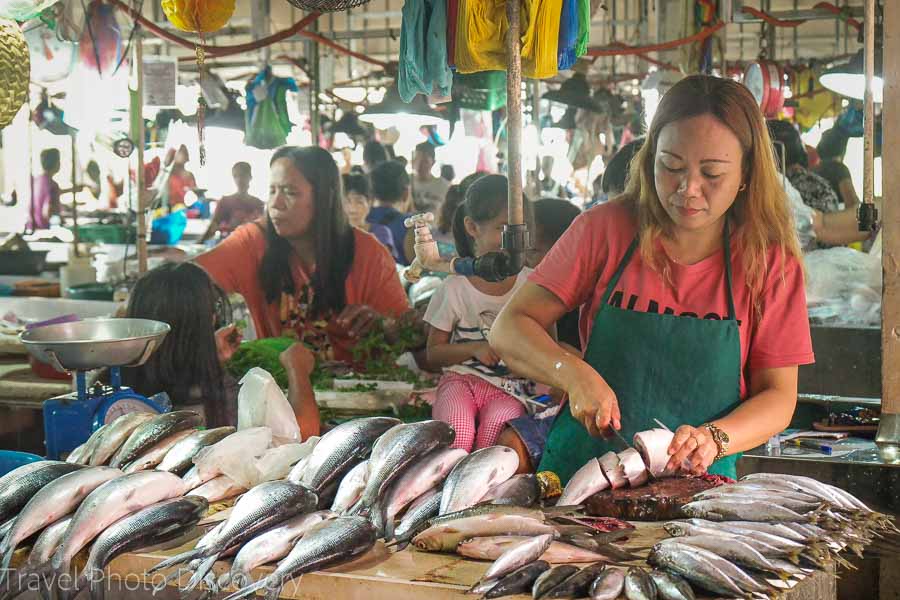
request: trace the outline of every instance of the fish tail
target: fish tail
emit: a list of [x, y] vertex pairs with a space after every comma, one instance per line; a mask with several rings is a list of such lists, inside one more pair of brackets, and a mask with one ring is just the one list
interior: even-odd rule
[[162, 582], [153, 586], [153, 591], [154, 595], [164, 590], [169, 583], [173, 581], [177, 581], [182, 575], [181, 569], [178, 569], [163, 578]]
[[384, 540], [389, 541], [394, 538], [395, 530], [395, 521], [393, 517], [391, 517], [386, 519], [385, 524], [385, 531]]
[[239, 600], [256, 594], [256, 592], [266, 587], [270, 583], [268, 577], [266, 577], [253, 584], [249, 585], [226, 597], [224, 600]]
[[283, 587], [283, 583], [279, 583], [270, 587], [267, 591], [265, 595], [265, 600], [278, 600], [281, 593]]
[[196, 588], [206, 577], [215, 563], [218, 557], [218, 553], [203, 560], [185, 587], [181, 589], [182, 593], [190, 592]]
[[190, 561], [191, 560], [202, 553], [202, 549], [196, 549], [196, 548], [162, 561], [146, 571], [148, 575], [167, 568]]
[[90, 600], [105, 600], [105, 588], [102, 581], [92, 578], [89, 585], [89, 594]]

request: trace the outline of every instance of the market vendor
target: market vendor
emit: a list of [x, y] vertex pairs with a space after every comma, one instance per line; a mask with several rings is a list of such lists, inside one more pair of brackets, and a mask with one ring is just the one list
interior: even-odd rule
[[[761, 444], [788, 425], [796, 405], [798, 365], [813, 362], [801, 259], [765, 122], [750, 92], [736, 81], [694, 75], [680, 81], [663, 97], [644, 144], [633, 160], [626, 193], [581, 215], [571, 226], [501, 313], [491, 332], [491, 345], [513, 371], [567, 391], [568, 399], [549, 432], [538, 469], [557, 472], [563, 482], [592, 457], [620, 448], [605, 439], [614, 427], [628, 440], [637, 431], [658, 427], [654, 418], [677, 432], [669, 450], [669, 467], [697, 473], [708, 471], [734, 476], [737, 454]], [[561, 349], [547, 333], [549, 326], [575, 307], [581, 307], [581, 335], [587, 342], [584, 359]]]
[[283, 147], [275, 151], [271, 160], [269, 199], [265, 218], [239, 228], [214, 249], [195, 259], [226, 292], [238, 292], [246, 299], [258, 337], [274, 337], [292, 333], [307, 341], [320, 340], [333, 346], [335, 359], [350, 360], [353, 342], [367, 332], [381, 316], [395, 318], [407, 312], [409, 306], [389, 251], [373, 236], [349, 225], [342, 208], [342, 187], [338, 167], [328, 151], [315, 147]]

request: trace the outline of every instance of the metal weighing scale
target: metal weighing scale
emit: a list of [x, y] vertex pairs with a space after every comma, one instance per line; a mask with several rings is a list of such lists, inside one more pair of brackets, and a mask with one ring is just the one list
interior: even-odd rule
[[[146, 398], [121, 384], [121, 367], [141, 366], [159, 346], [170, 330], [169, 324], [151, 320], [123, 319], [92, 319], [35, 328], [22, 334], [20, 340], [34, 357], [61, 370], [75, 372], [76, 392], [44, 401], [43, 413], [47, 459], [57, 459], [86, 441], [93, 431], [123, 414], [134, 412], [166, 413], [169, 408], [154, 400]], [[108, 384], [97, 382], [88, 388], [86, 372], [108, 367]]]

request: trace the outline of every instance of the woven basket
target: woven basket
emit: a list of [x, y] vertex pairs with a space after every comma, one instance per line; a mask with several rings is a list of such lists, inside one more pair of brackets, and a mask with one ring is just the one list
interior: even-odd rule
[[370, 0], [286, 0], [292, 5], [303, 10], [319, 12], [335, 12], [342, 11], [357, 7], [367, 3]]
[[0, 19], [0, 129], [10, 124], [28, 97], [30, 74], [30, 56], [26, 41], [18, 24], [13, 20]]

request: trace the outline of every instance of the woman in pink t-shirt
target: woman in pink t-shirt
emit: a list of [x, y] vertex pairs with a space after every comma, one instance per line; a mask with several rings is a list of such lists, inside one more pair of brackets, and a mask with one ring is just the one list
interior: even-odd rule
[[[491, 344], [509, 367], [522, 375], [567, 391], [568, 401], [551, 428], [538, 469], [555, 471], [564, 482], [587, 461], [615, 447], [602, 439], [613, 427], [629, 438], [636, 432], [656, 427], [655, 417], [677, 432], [667, 451], [671, 455], [667, 468], [700, 473], [708, 470], [734, 476], [738, 453], [757, 446], [789, 424], [796, 403], [798, 366], [813, 361], [800, 254], [763, 117], [748, 89], [730, 80], [694, 75], [681, 81], [663, 97], [643, 146], [633, 160], [625, 194], [580, 216], [502, 311], [491, 332]], [[581, 308], [580, 332], [586, 344], [584, 358], [566, 352], [546, 333], [550, 325], [577, 306]]]

